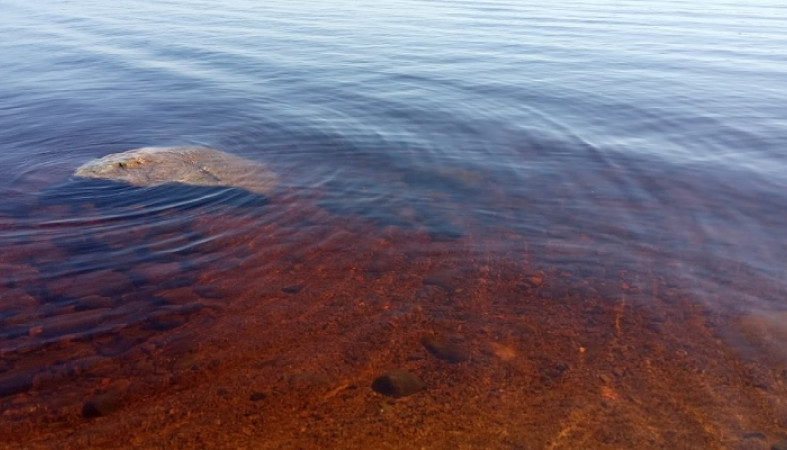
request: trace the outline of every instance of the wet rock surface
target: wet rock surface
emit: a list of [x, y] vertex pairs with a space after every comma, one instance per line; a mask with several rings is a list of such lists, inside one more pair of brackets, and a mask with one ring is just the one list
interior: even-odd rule
[[74, 176], [95, 179], [104, 179], [123, 182], [137, 186], [154, 186], [170, 183], [181, 183], [199, 186], [222, 186], [242, 188], [255, 193], [268, 194], [278, 182], [278, 176], [263, 164], [249, 160], [233, 154], [206, 147], [146, 147], [108, 155], [86, 163], [75, 171]]

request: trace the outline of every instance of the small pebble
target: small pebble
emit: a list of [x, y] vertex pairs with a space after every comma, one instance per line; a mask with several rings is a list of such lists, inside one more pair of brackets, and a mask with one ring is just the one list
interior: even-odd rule
[[411, 395], [422, 390], [426, 387], [424, 382], [417, 376], [409, 372], [400, 369], [396, 369], [382, 375], [374, 380], [372, 384], [372, 389], [377, 392], [384, 395], [395, 398], [399, 398]]
[[187, 321], [187, 319], [181, 315], [174, 313], [169, 313], [164, 312], [160, 313], [156, 313], [152, 314], [150, 320], [144, 325], [144, 329], [158, 331], [167, 331], [184, 325]]
[[528, 286], [533, 288], [537, 288], [541, 287], [544, 283], [544, 273], [537, 273], [527, 277], [524, 281], [524, 284]]
[[83, 416], [87, 418], [92, 418], [101, 416], [105, 416], [120, 409], [122, 406], [121, 396], [119, 392], [115, 391], [108, 391], [94, 396], [84, 404], [82, 412]]
[[304, 287], [303, 285], [291, 285], [289, 286], [283, 287], [282, 290], [285, 293], [292, 294], [296, 294], [300, 292]]
[[461, 279], [456, 272], [457, 271], [442, 269], [444, 270], [439, 270], [433, 273], [429, 276], [423, 279], [424, 286], [436, 286], [449, 291], [453, 291], [454, 287], [458, 282]]
[[444, 360], [450, 363], [458, 363], [463, 362], [469, 359], [469, 353], [463, 348], [457, 344], [447, 339], [435, 337], [427, 337], [422, 340], [422, 343], [430, 353], [439, 359]]
[[760, 432], [753, 432], [751, 433], [745, 433], [743, 436], [744, 439], [759, 439], [763, 440], [768, 439], [766, 435]]
[[250, 399], [251, 401], [255, 402], [263, 400], [267, 397], [266, 396], [264, 393], [259, 392], [255, 392], [251, 394]]
[[0, 397], [8, 396], [27, 391], [29, 389], [33, 386], [33, 381], [34, 377], [32, 372], [23, 372], [22, 373], [0, 376]]

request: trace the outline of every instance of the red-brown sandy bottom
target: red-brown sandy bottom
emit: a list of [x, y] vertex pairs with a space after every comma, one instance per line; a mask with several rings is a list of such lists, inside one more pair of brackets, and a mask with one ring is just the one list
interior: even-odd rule
[[[195, 288], [183, 287], [160, 293], [163, 297], [184, 296], [213, 305], [191, 316], [183, 325], [157, 333], [118, 357], [83, 369], [75, 367], [66, 378], [0, 399], [0, 447], [7, 448], [550, 448], [771, 448], [787, 431], [787, 369], [777, 346], [779, 329], [762, 317], [725, 315], [687, 297], [663, 279], [629, 279], [625, 270], [608, 269], [604, 281], [565, 273], [558, 268], [536, 267], [521, 238], [499, 235], [486, 253], [483, 240], [471, 236], [437, 241], [424, 232], [354, 227], [324, 231], [315, 244], [291, 255], [277, 254], [263, 232], [251, 245], [247, 256], [233, 264], [202, 271], [198, 280], [221, 294], [205, 300]], [[372, 380], [393, 369], [402, 369], [422, 379], [427, 388], [400, 398], [387, 397], [372, 390]], [[110, 336], [91, 342], [62, 342], [83, 360], [96, 348], [134, 336]], [[457, 363], [424, 346], [424, 340], [435, 346], [445, 345]], [[510, 250], [500, 252], [501, 239]]]

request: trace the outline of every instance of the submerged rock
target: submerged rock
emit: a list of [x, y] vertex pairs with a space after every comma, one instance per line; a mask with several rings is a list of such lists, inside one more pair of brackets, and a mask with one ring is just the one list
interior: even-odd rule
[[73, 174], [78, 177], [119, 181], [136, 186], [153, 186], [169, 183], [180, 183], [198, 186], [219, 186], [241, 188], [257, 194], [268, 194], [278, 182], [278, 176], [263, 164], [218, 150], [206, 147], [146, 147], [109, 155], [83, 164]]
[[397, 398], [408, 396], [425, 389], [426, 385], [419, 377], [409, 372], [400, 369], [396, 369], [382, 375], [375, 379], [372, 384], [373, 390], [379, 393], [390, 397]]
[[91, 418], [108, 415], [118, 410], [122, 407], [122, 403], [121, 394], [116, 391], [111, 391], [96, 395], [89, 399], [83, 406], [82, 415], [87, 418]]
[[292, 285], [284, 287], [283, 286], [282, 291], [285, 293], [292, 294], [296, 294], [300, 292], [303, 288], [305, 286], [301, 285]]
[[427, 337], [422, 339], [422, 343], [431, 354], [439, 359], [452, 363], [459, 363], [469, 360], [470, 354], [457, 343], [445, 338], [435, 337]]
[[768, 349], [769, 356], [778, 359], [782, 363], [787, 363], [787, 351], [784, 344], [787, 340], [787, 312], [783, 311], [754, 311], [744, 315], [737, 320], [737, 327], [743, 337], [748, 343]]

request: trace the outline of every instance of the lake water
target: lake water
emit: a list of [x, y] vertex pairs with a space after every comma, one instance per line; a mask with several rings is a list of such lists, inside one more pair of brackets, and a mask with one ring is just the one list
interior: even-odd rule
[[[267, 2], [0, 0], [0, 197], [0, 444], [81, 447], [88, 445], [265, 448], [768, 448], [787, 436], [787, 27], [787, 8], [773, 0], [715, 2], [574, 0], [564, 2], [361, 0]], [[77, 167], [103, 155], [149, 146], [207, 146], [267, 165], [281, 180], [266, 196], [235, 188], [171, 184], [142, 187], [72, 176]], [[372, 380], [395, 368], [421, 377], [427, 389], [394, 400], [372, 389]], [[93, 407], [110, 396], [110, 408]]]

